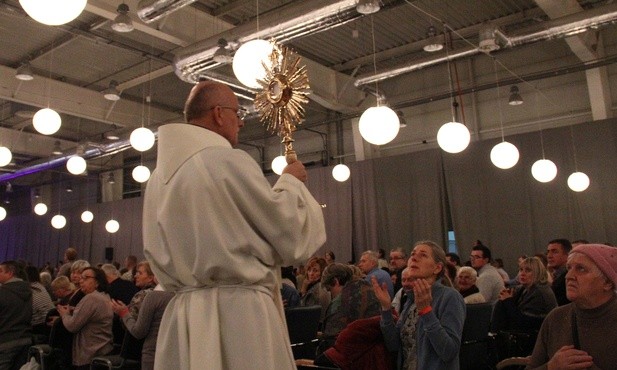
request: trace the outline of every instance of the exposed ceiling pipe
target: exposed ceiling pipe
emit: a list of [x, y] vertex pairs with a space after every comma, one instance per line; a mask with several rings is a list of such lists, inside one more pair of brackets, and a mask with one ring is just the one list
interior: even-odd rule
[[196, 83], [203, 77], [208, 77], [206, 71], [218, 65], [212, 58], [218, 47], [218, 40], [223, 37], [232, 45], [238, 45], [256, 39], [273, 39], [280, 43], [284, 43], [300, 37], [340, 26], [352, 20], [362, 16], [355, 9], [358, 0], [314, 0], [291, 4], [269, 13], [260, 16], [259, 30], [254, 22], [244, 24], [181, 49], [175, 52], [174, 66], [175, 72], [182, 80], [192, 83]]
[[[592, 29], [596, 29], [617, 22], [617, 2], [592, 9], [580, 12], [553, 20], [547, 21], [542, 24], [542, 30], [531, 32], [523, 35], [515, 36], [508, 36], [500, 32], [496, 32], [496, 37], [503, 42], [503, 47], [512, 47], [574, 35]], [[369, 84], [399, 76], [403, 74], [408, 73], [430, 66], [481, 53], [478, 48], [469, 47], [451, 52], [448, 56], [442, 56], [434, 58], [428, 58], [414, 64], [401, 66], [375, 74], [358, 78], [355, 83], [356, 88]]]
[[[0, 182], [10, 181], [17, 178], [36, 173], [60, 167], [66, 164], [69, 158], [75, 155], [76, 151], [71, 153], [56, 157], [49, 160], [39, 161], [35, 163], [11, 173], [0, 175]], [[129, 140], [121, 140], [106, 145], [90, 144], [91, 148], [86, 148], [82, 156], [85, 159], [97, 158], [107, 155], [112, 155], [125, 150], [129, 148], [131, 145]], [[155, 131], [155, 136], [158, 134]]]

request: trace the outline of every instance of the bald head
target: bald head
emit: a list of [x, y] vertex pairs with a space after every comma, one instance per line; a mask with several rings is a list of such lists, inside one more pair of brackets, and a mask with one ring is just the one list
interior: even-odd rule
[[187, 99], [184, 110], [185, 120], [187, 123], [205, 128], [219, 134], [229, 141], [231, 145], [236, 145], [238, 141], [239, 128], [243, 126], [242, 120], [238, 117], [237, 113], [239, 106], [238, 100], [231, 89], [226, 85], [217, 82], [209, 81], [203, 81], [193, 87]]

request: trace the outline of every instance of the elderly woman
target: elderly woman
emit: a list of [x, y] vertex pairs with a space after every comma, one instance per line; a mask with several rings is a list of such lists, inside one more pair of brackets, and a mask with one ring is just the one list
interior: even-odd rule
[[322, 311], [320, 322], [323, 323], [324, 317], [331, 300], [330, 292], [327, 291], [321, 282], [322, 274], [325, 269], [327, 264], [324, 258], [317, 257], [313, 257], [306, 263], [306, 276], [300, 289], [301, 301], [301, 306], [321, 305]]
[[81, 280], [81, 276], [84, 269], [90, 266], [89, 262], [84, 260], [78, 260], [74, 261], [70, 268], [70, 278], [71, 282], [75, 285], [76, 289], [73, 294], [69, 299], [69, 306], [74, 307], [80, 302], [84, 295], [80, 288]]
[[55, 299], [57, 304], [64, 305], [68, 305], [71, 297], [77, 289], [74, 284], [70, 281], [68, 277], [63, 275], [54, 279], [51, 283], [51, 289], [53, 294], [53, 298]]
[[550, 286], [547, 282], [547, 277], [545, 267], [541, 260], [536, 257], [528, 257], [519, 264], [519, 275], [520, 286], [514, 289], [503, 289], [499, 296], [499, 300], [495, 306], [492, 323], [492, 331], [507, 330], [513, 330], [527, 332], [536, 332], [540, 327], [545, 317], [551, 310], [557, 306], [556, 298]]
[[617, 362], [617, 352], [614, 347], [617, 340], [617, 300], [615, 290], [617, 286], [617, 248], [598, 244], [582, 244], [572, 249], [568, 256], [566, 267], [566, 296], [572, 303], [558, 307], [550, 312], [543, 323], [527, 369], [614, 369]]
[[80, 289], [85, 295], [72, 312], [68, 306], [57, 306], [58, 311], [65, 328], [74, 335], [72, 347], [72, 362], [76, 369], [89, 369], [90, 362], [94, 357], [109, 354], [112, 350], [112, 327], [113, 313], [109, 296], [105, 292], [107, 283], [104, 271], [91, 267], [87, 267], [81, 272]]
[[377, 297], [381, 304], [381, 330], [389, 351], [398, 351], [397, 369], [412, 370], [410, 369], [437, 370], [459, 369], [459, 353], [462, 332], [466, 311], [462, 296], [453, 288], [443, 285], [441, 281], [445, 272], [446, 259], [444, 250], [433, 241], [420, 241], [415, 244], [408, 264], [413, 280], [412, 289], [402, 310], [398, 322], [394, 321], [389, 294], [386, 285], [379, 286], [376, 279], [371, 279]]
[[464, 266], [459, 269], [456, 277], [457, 287], [464, 299], [465, 304], [476, 304], [485, 302], [485, 298], [480, 292], [477, 286], [475, 285], [477, 280], [477, 271], [473, 268], [468, 266]]

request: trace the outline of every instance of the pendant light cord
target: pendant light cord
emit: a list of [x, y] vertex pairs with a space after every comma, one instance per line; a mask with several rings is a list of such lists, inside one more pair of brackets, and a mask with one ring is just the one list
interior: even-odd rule
[[500, 87], [499, 82], [497, 70], [497, 65], [496, 60], [493, 56], [493, 61], [494, 71], [496, 83], [497, 97], [497, 101], [499, 114], [500, 126], [502, 142], [506, 141], [505, 140], [504, 136], [503, 117], [501, 107]]
[[[372, 55], [373, 62], [374, 72], [375, 76], [377, 74], [376, 55], [376, 44], [375, 40], [374, 21], [374, 17], [372, 13], [370, 17], [371, 21], [371, 34], [372, 42], [373, 56]], [[375, 84], [375, 92], [376, 94], [377, 106], [380, 106], [379, 90], [378, 86], [378, 82], [376, 79]]]

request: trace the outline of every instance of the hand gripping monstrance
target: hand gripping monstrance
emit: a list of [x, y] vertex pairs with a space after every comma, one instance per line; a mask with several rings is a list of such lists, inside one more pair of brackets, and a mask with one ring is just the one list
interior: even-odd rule
[[288, 164], [297, 160], [297, 156], [293, 148], [292, 132], [296, 130], [296, 126], [301, 123], [305, 111], [302, 105], [308, 103], [309, 85], [308, 77], [305, 66], [299, 66], [301, 58], [284, 46], [272, 42], [273, 48], [270, 57], [270, 66], [262, 63], [267, 75], [263, 80], [258, 80], [263, 89], [256, 94], [254, 104], [260, 115], [260, 121], [265, 124], [270, 132], [277, 133], [285, 147], [285, 156]]

